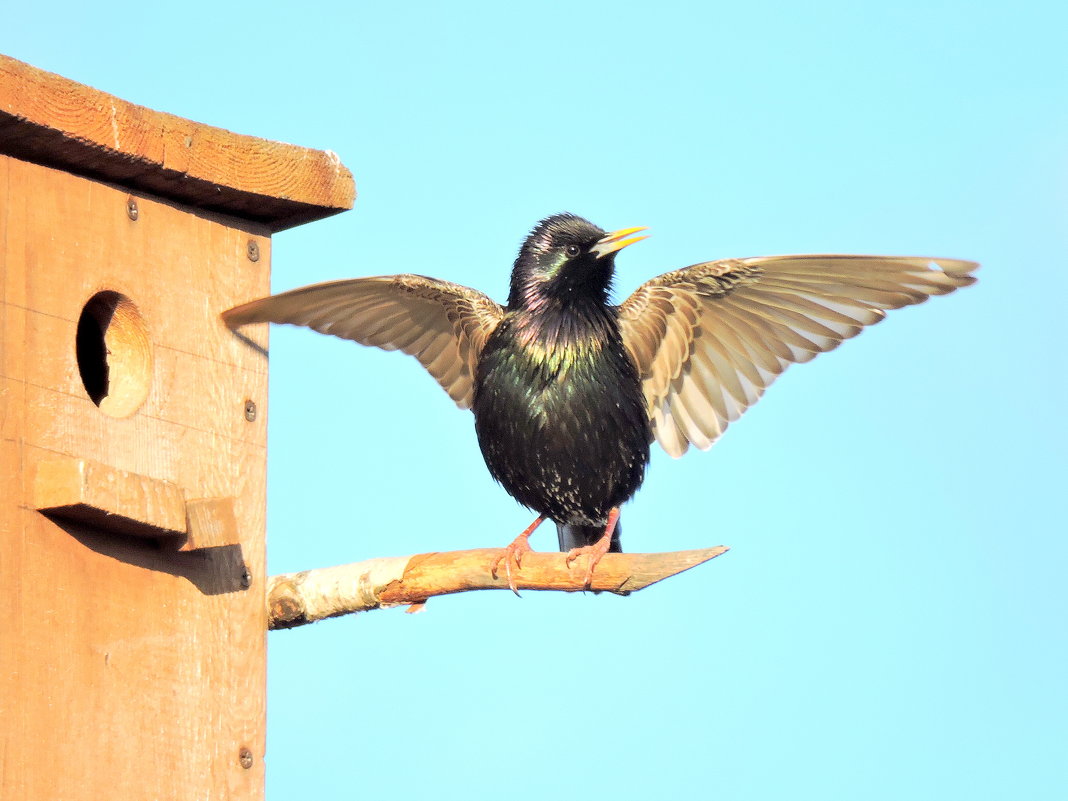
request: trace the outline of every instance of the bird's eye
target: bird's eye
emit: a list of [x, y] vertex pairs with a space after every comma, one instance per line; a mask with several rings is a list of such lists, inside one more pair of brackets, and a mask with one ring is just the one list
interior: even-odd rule
[[577, 256], [581, 252], [581, 248], [575, 244], [571, 244], [566, 247], [565, 252], [568, 257], [573, 257]]

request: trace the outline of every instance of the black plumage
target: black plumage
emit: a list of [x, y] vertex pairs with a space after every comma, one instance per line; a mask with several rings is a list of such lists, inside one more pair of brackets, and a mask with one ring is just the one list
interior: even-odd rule
[[[592, 250], [607, 233], [577, 216], [558, 215], [541, 222], [525, 241], [514, 266], [506, 315], [490, 334], [476, 368], [473, 409], [478, 440], [491, 475], [520, 503], [557, 523], [560, 550], [593, 545], [603, 534], [609, 512], [632, 496], [641, 485], [649, 458], [650, 422], [645, 410], [637, 367], [625, 351], [616, 310], [607, 303], [616, 250], [602, 254]], [[618, 523], [613, 532], [613, 550], [620, 551]]]
[[618, 307], [608, 301], [616, 252], [641, 238], [632, 228], [608, 233], [575, 215], [558, 214], [541, 221], [524, 241], [513, 268], [508, 303], [502, 307], [477, 290], [432, 278], [409, 274], [339, 281], [306, 287], [239, 306], [222, 314], [230, 328], [257, 322], [292, 323], [355, 341], [416, 356], [460, 407], [473, 409], [478, 440], [490, 472], [513, 497], [540, 517], [506, 549], [505, 566], [519, 565], [530, 533], [543, 518], [555, 520], [569, 564], [578, 554], [588, 554], [587, 582], [603, 552], [619, 549], [618, 507], [640, 488], [654, 438], [672, 456], [681, 456], [691, 443], [705, 450], [749, 407], [790, 363], [807, 361], [882, 319], [888, 309], [914, 304], [974, 282], [975, 263], [951, 259], [839, 255], [783, 256], [704, 262], [647, 280]]

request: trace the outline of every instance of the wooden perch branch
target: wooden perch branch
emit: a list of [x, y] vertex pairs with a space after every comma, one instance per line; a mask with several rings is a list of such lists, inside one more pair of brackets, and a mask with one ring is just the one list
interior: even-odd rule
[[[461, 551], [427, 553], [404, 557], [385, 558], [270, 577], [268, 584], [269, 629], [290, 628], [345, 614], [400, 605], [420, 606], [432, 596], [483, 589], [509, 589], [503, 562], [495, 578], [491, 570], [502, 549], [477, 549]], [[729, 550], [724, 546], [705, 549], [651, 554], [606, 554], [596, 567], [590, 587], [583, 586], [586, 562], [582, 557], [566, 568], [563, 554], [555, 552], [532, 552], [523, 555], [522, 569], [512, 571], [516, 586], [520, 590], [603, 591], [626, 595], [709, 560]]]

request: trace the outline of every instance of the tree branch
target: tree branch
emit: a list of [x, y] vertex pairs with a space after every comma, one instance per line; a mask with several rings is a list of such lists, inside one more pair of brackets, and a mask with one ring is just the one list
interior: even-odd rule
[[[419, 554], [412, 556], [374, 559], [362, 562], [274, 576], [268, 582], [269, 629], [292, 628], [335, 616], [393, 606], [410, 605], [417, 609], [433, 596], [483, 589], [509, 589], [503, 561], [494, 577], [491, 569], [503, 550], [495, 548]], [[583, 586], [586, 559], [580, 558], [568, 569], [560, 552], [532, 552], [523, 554], [521, 569], [512, 568], [517, 589], [575, 591], [587, 589], [625, 595], [696, 566], [729, 550], [725, 546], [705, 549], [651, 554], [606, 554], [596, 566], [590, 587]]]

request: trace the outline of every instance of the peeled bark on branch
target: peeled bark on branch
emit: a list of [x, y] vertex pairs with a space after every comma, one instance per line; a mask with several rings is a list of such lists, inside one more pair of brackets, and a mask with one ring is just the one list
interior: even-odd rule
[[[433, 596], [483, 589], [509, 589], [508, 578], [502, 561], [494, 578], [492, 569], [503, 549], [496, 548], [419, 554], [411, 556], [373, 559], [367, 561], [274, 576], [268, 582], [269, 629], [292, 628], [334, 616], [406, 604], [418, 608]], [[532, 552], [523, 554], [521, 569], [511, 569], [517, 590], [604, 591], [626, 595], [712, 559], [728, 550], [724, 545], [708, 549], [648, 554], [606, 554], [596, 566], [590, 586], [584, 586], [586, 559], [581, 557], [566, 568], [562, 552]]]

